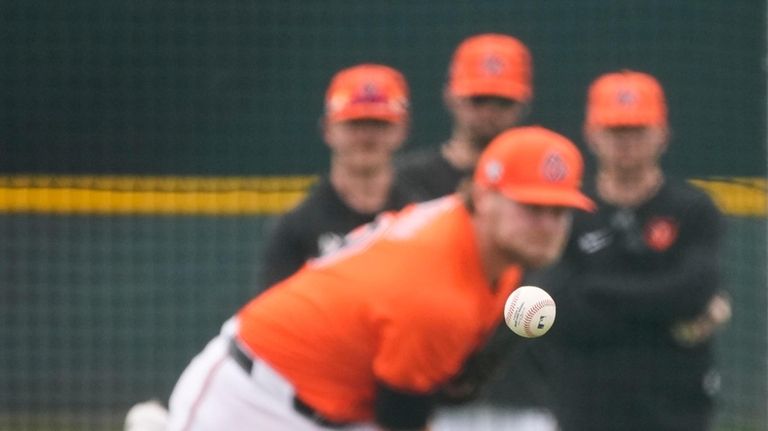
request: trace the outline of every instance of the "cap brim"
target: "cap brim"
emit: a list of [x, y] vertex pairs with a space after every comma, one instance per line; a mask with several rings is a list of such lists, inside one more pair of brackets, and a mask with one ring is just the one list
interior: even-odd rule
[[363, 120], [367, 119], [378, 120], [394, 123], [398, 123], [404, 121], [407, 115], [402, 112], [394, 112], [389, 109], [384, 109], [368, 108], [366, 109], [348, 109], [342, 110], [333, 114], [328, 117], [329, 121], [334, 122], [357, 120]]
[[497, 80], [474, 80], [462, 82], [453, 82], [450, 88], [451, 93], [457, 96], [467, 97], [476, 96], [492, 96], [501, 97], [521, 102], [525, 102], [529, 100], [531, 96], [530, 88], [523, 86]]
[[607, 115], [595, 115], [587, 122], [589, 126], [604, 127], [637, 127], [658, 126], [662, 126], [666, 124], [665, 119], [661, 116], [633, 114], [612, 113]]
[[589, 198], [578, 190], [554, 188], [552, 187], [515, 187], [513, 188], [501, 189], [502, 194], [515, 201], [526, 204], [539, 205], [568, 207], [578, 209], [589, 212], [594, 212], [596, 208], [595, 203]]

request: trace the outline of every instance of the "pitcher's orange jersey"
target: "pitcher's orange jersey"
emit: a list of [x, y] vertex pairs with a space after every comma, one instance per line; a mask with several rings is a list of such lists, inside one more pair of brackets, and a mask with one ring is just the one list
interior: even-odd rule
[[376, 380], [393, 388], [412, 393], [430, 393], [459, 371], [465, 358], [483, 342], [502, 317], [504, 301], [519, 282], [520, 271], [515, 267], [510, 268], [499, 288], [493, 287], [482, 271], [470, 215], [457, 195], [444, 198], [411, 206], [396, 214], [387, 214], [349, 234], [347, 245], [335, 253], [310, 261], [297, 273], [247, 304], [238, 314], [240, 341], [293, 383], [299, 398], [330, 419], [350, 421], [372, 420]]

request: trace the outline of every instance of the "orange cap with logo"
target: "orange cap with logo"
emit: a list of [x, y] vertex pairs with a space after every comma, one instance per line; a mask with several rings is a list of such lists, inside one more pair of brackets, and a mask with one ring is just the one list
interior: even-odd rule
[[408, 116], [408, 103], [409, 92], [406, 80], [400, 72], [388, 66], [373, 64], [362, 64], [339, 71], [333, 78], [326, 93], [325, 106], [325, 115], [329, 121], [334, 122], [361, 119], [375, 119], [393, 122], [404, 121]]
[[512, 200], [526, 204], [569, 207], [590, 211], [594, 211], [595, 203], [580, 191], [583, 172], [583, 161], [580, 151], [570, 140], [555, 132], [539, 126], [531, 126], [510, 129], [497, 136], [482, 153], [474, 174], [474, 182], [481, 186], [496, 190]]
[[457, 96], [495, 96], [512, 99], [523, 102], [529, 101], [532, 96], [532, 65], [531, 56], [526, 46], [516, 38], [507, 35], [490, 33], [473, 36], [463, 41], [458, 47], [455, 52], [450, 66], [448, 87], [450, 92]]
[[586, 125], [591, 126], [606, 127], [667, 125], [667, 108], [663, 89], [657, 80], [649, 74], [625, 70], [619, 72], [609, 73], [601, 76], [593, 82], [589, 89], [587, 106]]

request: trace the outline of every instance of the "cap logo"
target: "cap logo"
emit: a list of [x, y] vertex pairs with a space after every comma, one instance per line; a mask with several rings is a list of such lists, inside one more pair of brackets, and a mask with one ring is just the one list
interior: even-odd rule
[[568, 169], [566, 164], [561, 155], [557, 152], [553, 152], [546, 156], [542, 165], [542, 175], [544, 179], [550, 182], [559, 182], [564, 180], [568, 174]]
[[493, 76], [497, 76], [502, 74], [504, 68], [504, 64], [500, 57], [494, 54], [488, 54], [485, 58], [482, 64], [483, 71], [487, 74]]
[[503, 174], [503, 165], [497, 160], [490, 160], [485, 166], [485, 175], [488, 180], [492, 183], [497, 183], [500, 181]]
[[620, 105], [627, 106], [633, 105], [637, 103], [638, 96], [632, 91], [628, 90], [621, 90], [617, 96], [617, 100]]
[[386, 97], [380, 90], [376, 84], [369, 82], [362, 87], [361, 91], [356, 94], [349, 102], [353, 104], [360, 103], [381, 103], [386, 102]]

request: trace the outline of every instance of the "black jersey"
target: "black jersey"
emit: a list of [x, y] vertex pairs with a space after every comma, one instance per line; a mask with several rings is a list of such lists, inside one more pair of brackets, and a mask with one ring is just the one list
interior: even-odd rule
[[704, 312], [709, 301], [719, 288], [719, 249], [723, 224], [721, 214], [706, 194], [687, 184], [667, 181], [653, 198], [634, 209], [619, 208], [606, 203], [592, 190], [587, 192], [598, 205], [597, 213], [575, 213], [571, 237], [561, 261], [550, 273], [547, 286], [558, 305], [557, 321], [547, 336], [556, 370], [551, 377], [556, 410], [563, 430], [704, 430], [709, 417], [712, 393], [717, 380], [712, 369], [711, 342], [689, 347], [673, 339], [671, 328], [677, 322], [689, 320]]
[[455, 192], [462, 179], [471, 176], [471, 171], [463, 171], [456, 168], [443, 157], [441, 152], [439, 148], [412, 152], [404, 155], [396, 161], [397, 181], [418, 201], [431, 200]]
[[[378, 213], [360, 213], [346, 205], [331, 184], [328, 178], [322, 177], [311, 189], [303, 201], [293, 209], [276, 219], [269, 231], [263, 253], [262, 268], [259, 284], [261, 290], [286, 278], [297, 270], [309, 259], [340, 246], [343, 236], [354, 228], [372, 221]], [[399, 209], [412, 200], [402, 187], [394, 183], [387, 201], [381, 211]]]

